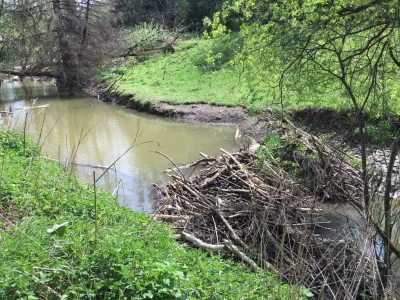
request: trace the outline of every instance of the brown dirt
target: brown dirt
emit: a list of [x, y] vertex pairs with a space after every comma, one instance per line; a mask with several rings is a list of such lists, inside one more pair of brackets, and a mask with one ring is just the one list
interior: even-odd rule
[[263, 118], [255, 116], [249, 116], [247, 110], [242, 107], [232, 107], [213, 105], [203, 103], [199, 103], [175, 105], [164, 102], [158, 102], [154, 103], [149, 101], [145, 102], [134, 99], [134, 95], [128, 94], [109, 93], [104, 92], [99, 95], [103, 101], [118, 105], [123, 105], [129, 108], [155, 115], [191, 122], [218, 124], [227, 124], [236, 125], [239, 129], [243, 140], [262, 142], [266, 134], [266, 123]]
[[173, 105], [168, 103], [160, 102], [155, 104], [155, 108], [163, 115], [182, 120], [192, 122], [219, 124], [228, 124], [237, 125], [242, 136], [261, 142], [266, 133], [265, 126], [266, 123], [263, 118], [256, 116], [249, 116], [247, 110], [242, 107], [230, 107], [213, 105], [201, 103], [197, 104]]

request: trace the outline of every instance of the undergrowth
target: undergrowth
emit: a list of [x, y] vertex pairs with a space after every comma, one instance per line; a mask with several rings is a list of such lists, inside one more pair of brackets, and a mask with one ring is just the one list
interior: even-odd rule
[[116, 203], [114, 198], [105, 191], [97, 190], [98, 230], [95, 229], [94, 188], [75, 179], [72, 173], [62, 169], [58, 164], [39, 156], [33, 143], [24, 140], [23, 135], [0, 130], [0, 164], [1, 168], [0, 187], [0, 291], [0, 299], [282, 299], [305, 298], [308, 292], [302, 288], [279, 284], [273, 273], [253, 273], [240, 263], [208, 253], [183, 248], [177, 243], [171, 230], [161, 223], [152, 220], [145, 214], [132, 212]]

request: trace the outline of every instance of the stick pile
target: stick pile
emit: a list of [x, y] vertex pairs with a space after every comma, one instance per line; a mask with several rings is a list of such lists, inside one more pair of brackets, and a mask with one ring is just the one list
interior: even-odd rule
[[[167, 221], [180, 233], [179, 238], [193, 246], [215, 251], [220, 251], [239, 259], [249, 265], [253, 270], [266, 269], [279, 272], [287, 282], [305, 286], [313, 291], [315, 295], [324, 294], [325, 299], [337, 299], [354, 298], [363, 293], [375, 293], [376, 282], [373, 275], [372, 266], [367, 255], [362, 255], [348, 243], [342, 240], [328, 240], [316, 234], [316, 228], [324, 228], [323, 212], [315, 206], [317, 201], [351, 201], [361, 208], [362, 194], [362, 184], [358, 172], [344, 161], [341, 156], [334, 148], [287, 122], [282, 135], [283, 146], [273, 154], [279, 156], [279, 160], [268, 160], [260, 161], [257, 156], [249, 152], [229, 153], [223, 149], [220, 157], [214, 158], [202, 153], [203, 158], [199, 161], [169, 170], [170, 182], [163, 186], [154, 184], [161, 199], [153, 217]], [[181, 170], [198, 166], [203, 164], [204, 168], [199, 174], [186, 178]], [[293, 177], [293, 169], [282, 168], [282, 160], [294, 162], [297, 177]]]
[[359, 171], [348, 164], [344, 158], [345, 154], [338, 149], [330, 145], [330, 143], [308, 133], [297, 127], [290, 122], [286, 120], [284, 131], [282, 138], [284, 145], [277, 154], [280, 159], [292, 162], [297, 165], [297, 175], [299, 175], [298, 182], [304, 187], [321, 202], [327, 201], [335, 203], [351, 203], [358, 208], [362, 210], [363, 196], [363, 183]]

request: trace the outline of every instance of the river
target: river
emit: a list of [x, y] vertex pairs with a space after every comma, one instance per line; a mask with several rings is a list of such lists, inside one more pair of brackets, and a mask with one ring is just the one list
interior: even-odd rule
[[[178, 165], [200, 159], [199, 151], [212, 155], [218, 154], [220, 147], [232, 152], [237, 146], [234, 141], [235, 128], [231, 126], [220, 126], [205, 124], [195, 124], [166, 119], [107, 104], [84, 95], [72, 98], [58, 93], [55, 84], [25, 80], [21, 82], [2, 82], [1, 91], [0, 111], [13, 111], [12, 116], [2, 112], [1, 122], [3, 126], [24, 131], [24, 124], [30, 138], [43, 145], [42, 150], [51, 158], [59, 161], [76, 163], [73, 168], [79, 178], [92, 183], [94, 170], [97, 177], [101, 175], [103, 169], [84, 166], [85, 164], [109, 166], [134, 144], [137, 145], [126, 153], [116, 164], [116, 168], [109, 171], [99, 182], [99, 186], [113, 193], [119, 185], [117, 201], [135, 211], [151, 211], [155, 209], [156, 196], [151, 183], [165, 181], [166, 177], [162, 172], [172, 164], [164, 157], [151, 151], [160, 151], [169, 157]], [[49, 104], [47, 108], [36, 108], [29, 111], [20, 108], [32, 106], [32, 99], [37, 99], [35, 106], [41, 106]]]

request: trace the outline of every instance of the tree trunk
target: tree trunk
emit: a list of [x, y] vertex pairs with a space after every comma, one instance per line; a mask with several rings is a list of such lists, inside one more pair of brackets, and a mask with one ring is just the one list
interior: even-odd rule
[[70, 96], [74, 95], [78, 89], [79, 85], [78, 78], [78, 62], [77, 57], [75, 53], [72, 48], [72, 41], [69, 40], [65, 29], [62, 21], [63, 17], [60, 0], [53, 0], [53, 9], [56, 21], [56, 30], [61, 54], [62, 66], [58, 82], [58, 87], [63, 88], [67, 88]]
[[394, 141], [392, 145], [390, 158], [386, 175], [385, 187], [384, 200], [384, 219], [385, 233], [387, 238], [384, 239], [385, 249], [384, 261], [385, 261], [387, 269], [387, 274], [385, 274], [384, 282], [384, 286], [387, 286], [387, 282], [390, 275], [391, 263], [390, 257], [391, 255], [390, 242], [392, 235], [392, 220], [391, 201], [392, 197], [391, 196], [392, 187], [391, 183], [392, 179], [392, 174], [397, 155], [399, 151], [400, 145], [400, 137], [397, 137]]

